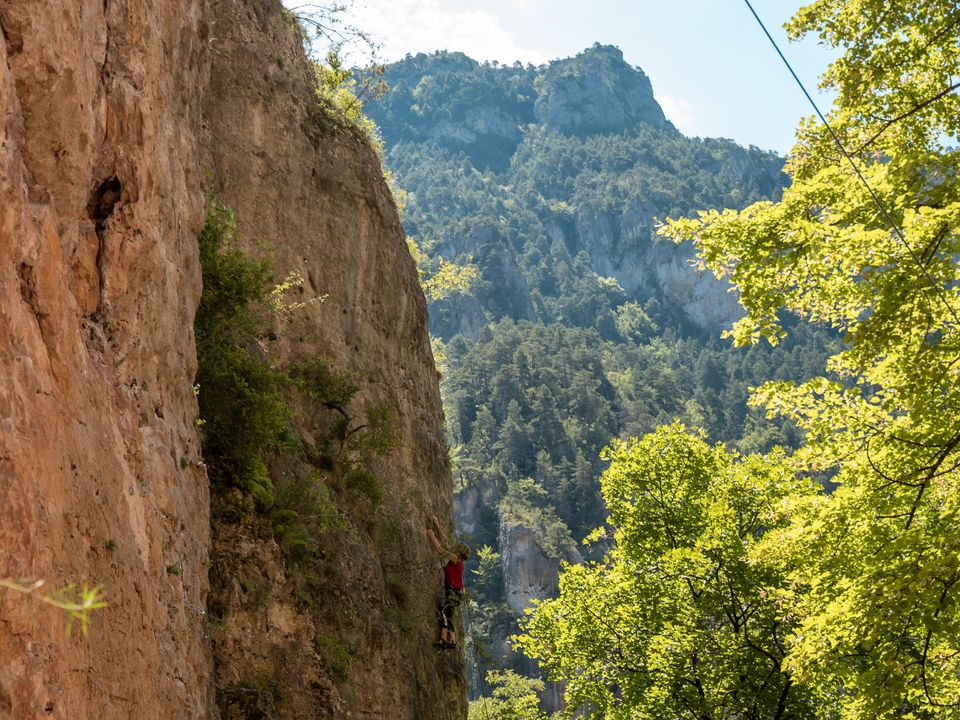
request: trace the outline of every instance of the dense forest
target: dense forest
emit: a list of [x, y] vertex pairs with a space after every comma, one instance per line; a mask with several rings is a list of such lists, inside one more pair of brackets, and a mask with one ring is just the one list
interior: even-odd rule
[[[626, 64], [617, 48], [597, 45], [572, 58], [541, 67], [482, 65], [456, 52], [410, 57], [386, 68], [387, 93], [368, 109], [384, 135], [387, 164], [404, 204], [404, 225], [425, 274], [462, 271], [459, 293], [435, 295], [430, 310], [435, 349], [444, 374], [442, 385], [454, 470], [459, 527], [468, 540], [482, 550], [468, 615], [473, 693], [490, 693], [485, 673], [506, 667], [535, 676], [536, 666], [512, 651], [507, 638], [517, 631], [517, 618], [529, 599], [554, 594], [561, 562], [600, 555], [580, 543], [607, 515], [598, 479], [605, 464], [600, 451], [617, 437], [641, 436], [676, 419], [744, 452], [765, 452], [777, 444], [796, 448], [801, 436], [791, 419], [768, 420], [760, 410], [748, 406], [749, 389], [769, 380], [802, 380], [817, 374], [838, 340], [831, 332], [786, 318], [793, 333], [785, 343], [736, 349], [720, 333], [742, 314], [729, 287], [696, 267], [690, 244], [678, 246], [656, 235], [655, 227], [667, 217], [688, 215], [701, 208], [740, 207], [759, 199], [776, 199], [787, 180], [777, 155], [725, 141], [684, 137], [664, 118], [643, 72]], [[537, 565], [533, 577], [517, 577], [517, 565]], [[560, 701], [546, 693], [545, 706], [558, 708]], [[536, 541], [521, 548], [518, 532]]]

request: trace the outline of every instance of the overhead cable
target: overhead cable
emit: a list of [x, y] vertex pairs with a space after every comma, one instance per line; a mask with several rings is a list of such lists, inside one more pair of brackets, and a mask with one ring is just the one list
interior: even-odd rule
[[868, 192], [883, 216], [899, 240], [954, 319], [959, 326], [960, 319], [938, 285], [931, 276], [921, 260], [910, 246], [901, 230], [860, 170], [853, 158], [847, 151], [840, 139], [802, 82], [755, 10], [749, 0], [743, 0], [784, 64], [813, 108], [835, 143], [854, 171]]

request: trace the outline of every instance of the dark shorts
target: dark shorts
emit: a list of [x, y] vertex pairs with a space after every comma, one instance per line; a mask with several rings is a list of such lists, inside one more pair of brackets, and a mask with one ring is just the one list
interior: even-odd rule
[[445, 629], [453, 630], [453, 615], [455, 608], [459, 606], [463, 601], [463, 589], [455, 589], [450, 587], [446, 587], [441, 605], [439, 617], [440, 626]]

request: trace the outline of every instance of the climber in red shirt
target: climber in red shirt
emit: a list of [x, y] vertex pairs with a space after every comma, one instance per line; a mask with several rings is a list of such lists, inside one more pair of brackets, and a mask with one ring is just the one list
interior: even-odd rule
[[464, 595], [463, 573], [465, 560], [469, 557], [470, 551], [468, 546], [463, 543], [457, 543], [450, 549], [445, 549], [438, 538], [444, 537], [444, 533], [437, 518], [434, 514], [431, 518], [433, 528], [427, 527], [427, 536], [436, 553], [449, 559], [444, 568], [444, 593], [439, 612], [440, 638], [436, 645], [441, 648], [450, 649], [456, 648], [457, 644], [456, 630], [453, 621], [453, 610], [462, 603]]

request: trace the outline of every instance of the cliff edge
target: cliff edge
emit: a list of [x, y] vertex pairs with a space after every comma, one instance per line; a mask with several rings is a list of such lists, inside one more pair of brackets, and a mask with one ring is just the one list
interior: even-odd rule
[[[446, 454], [438, 380], [426, 327], [426, 304], [379, 158], [364, 135], [317, 99], [315, 75], [291, 17], [273, 0], [216, 0], [212, 5], [211, 80], [204, 98], [206, 164], [215, 197], [236, 210], [244, 251], [269, 261], [281, 278], [293, 274], [304, 282], [293, 295], [302, 304], [276, 334], [267, 351], [287, 368], [317, 358], [353, 380], [356, 391], [345, 410], [357, 428], [372, 409], [388, 418], [390, 446], [365, 461], [372, 487], [351, 488], [334, 459], [312, 458], [308, 462], [328, 489], [342, 528], [321, 537], [315, 562], [296, 570], [261, 522], [215, 516], [211, 606], [224, 625], [213, 633], [219, 706], [225, 718], [243, 718], [251, 699], [282, 717], [450, 719], [466, 715], [465, 676], [459, 655], [435, 650], [435, 602], [442, 585], [438, 562], [424, 537], [425, 520], [433, 513], [449, 524], [452, 488]], [[339, 413], [315, 408], [294, 421], [301, 441], [318, 455]], [[270, 467], [275, 474], [311, 471], [279, 457]]]

